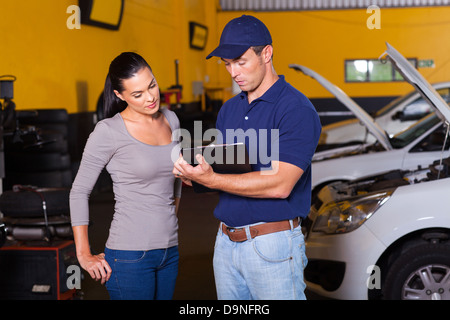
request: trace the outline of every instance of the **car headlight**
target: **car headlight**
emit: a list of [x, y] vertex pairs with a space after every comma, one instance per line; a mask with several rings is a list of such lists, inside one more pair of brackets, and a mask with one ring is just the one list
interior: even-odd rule
[[345, 233], [355, 230], [360, 226], [389, 199], [393, 192], [393, 190], [378, 193], [354, 199], [351, 199], [339, 202], [332, 202], [324, 206], [318, 211], [313, 227], [313, 232], [323, 232], [327, 234]]

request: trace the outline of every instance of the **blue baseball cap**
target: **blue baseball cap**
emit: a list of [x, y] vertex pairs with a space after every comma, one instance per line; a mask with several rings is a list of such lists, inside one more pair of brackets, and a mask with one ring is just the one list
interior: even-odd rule
[[206, 57], [207, 60], [214, 56], [227, 59], [234, 59], [239, 57], [247, 51], [251, 46], [272, 45], [272, 39], [269, 31], [263, 22], [252, 16], [246, 15], [242, 15], [242, 16], [234, 19], [227, 23], [222, 32], [219, 46]]

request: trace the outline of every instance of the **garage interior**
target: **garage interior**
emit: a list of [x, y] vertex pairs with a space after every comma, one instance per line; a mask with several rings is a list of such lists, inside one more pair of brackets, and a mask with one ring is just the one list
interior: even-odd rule
[[[343, 90], [368, 112], [372, 114], [395, 99], [409, 92], [411, 88], [405, 81], [389, 80], [352, 80], [345, 63], [349, 61], [377, 59], [387, 42], [394, 44], [407, 58], [415, 59], [419, 72], [431, 83], [449, 81], [450, 69], [450, 0], [365, 1], [249, 0], [245, 1], [223, 0], [80, 0], [0, 1], [2, 45], [0, 56], [0, 136], [2, 140], [0, 155], [1, 194], [0, 203], [0, 300], [108, 300], [107, 290], [82, 270], [81, 289], [67, 287], [68, 281], [77, 271], [67, 272], [69, 266], [77, 264], [68, 209], [68, 193], [79, 166], [86, 141], [98, 121], [102, 119], [102, 92], [109, 62], [122, 51], [136, 51], [148, 60], [159, 82], [163, 105], [176, 113], [184, 129], [193, 133], [194, 121], [201, 121], [203, 132], [215, 126], [215, 120], [222, 103], [238, 92], [220, 59], [205, 60], [206, 55], [217, 45], [224, 25], [230, 20], [243, 14], [252, 14], [266, 23], [274, 40], [274, 68], [310, 99], [317, 110], [323, 126], [354, 117], [348, 109], [313, 79], [300, 75], [288, 66], [297, 62], [318, 71]], [[218, 224], [212, 213], [218, 199], [218, 193], [197, 194], [185, 185], [178, 214], [180, 262], [174, 300], [216, 300], [212, 265], [213, 247]], [[91, 224], [89, 229], [92, 252], [103, 252], [114, 205], [110, 179], [105, 171], [99, 179], [90, 200]], [[326, 299], [307, 290], [308, 299]]]

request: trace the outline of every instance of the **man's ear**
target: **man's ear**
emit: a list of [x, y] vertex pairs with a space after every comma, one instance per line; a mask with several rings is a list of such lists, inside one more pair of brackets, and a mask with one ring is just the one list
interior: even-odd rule
[[273, 53], [273, 49], [272, 45], [268, 45], [263, 49], [262, 53], [263, 59], [264, 57], [264, 62], [267, 63], [272, 59]]

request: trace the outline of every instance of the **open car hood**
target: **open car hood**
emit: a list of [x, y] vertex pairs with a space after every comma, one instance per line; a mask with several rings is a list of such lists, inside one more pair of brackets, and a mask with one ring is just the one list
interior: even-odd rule
[[433, 106], [441, 120], [447, 123], [450, 123], [450, 107], [445, 101], [422, 75], [412, 66], [410, 62], [406, 59], [394, 48], [390, 44], [386, 42], [387, 50], [379, 57], [387, 56], [396, 69], [403, 77], [407, 81], [421, 94], [423, 98]]
[[304, 66], [296, 64], [290, 64], [289, 67], [302, 72], [306, 75], [311, 77], [317, 81], [327, 90], [332, 94], [354, 114], [363, 124], [368, 129], [370, 133], [374, 135], [381, 145], [387, 150], [393, 149], [391, 144], [386, 133], [365, 110], [360, 106], [352, 99], [342, 90], [338, 87], [330, 82], [319, 74], [312, 70]]

